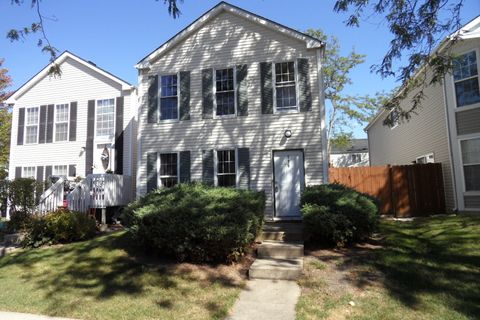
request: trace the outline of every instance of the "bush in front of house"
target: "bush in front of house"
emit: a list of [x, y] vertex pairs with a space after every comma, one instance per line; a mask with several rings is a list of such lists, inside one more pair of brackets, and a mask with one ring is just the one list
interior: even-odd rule
[[348, 243], [364, 240], [374, 232], [378, 224], [379, 212], [376, 199], [368, 195], [360, 193], [351, 188], [338, 184], [328, 184], [326, 185], [317, 185], [307, 187], [303, 193], [301, 201], [302, 205], [302, 211], [304, 224], [305, 240], [314, 243], [320, 243], [339, 246], [343, 246]]
[[150, 193], [128, 206], [123, 214], [122, 221], [129, 229], [140, 244], [153, 250], [158, 253], [172, 256], [179, 261], [208, 262], [225, 262], [237, 260], [254, 240], [262, 228], [265, 204], [265, 196], [263, 192], [206, 186], [198, 183], [180, 184], [168, 189], [159, 189]]
[[87, 216], [85, 213], [70, 211], [66, 209], [60, 209], [43, 216], [33, 216], [27, 229], [27, 233], [24, 242], [24, 246], [31, 247], [39, 247], [43, 245], [50, 245], [60, 243], [68, 243], [78, 241], [86, 240], [94, 237], [96, 233], [96, 224], [95, 220]]

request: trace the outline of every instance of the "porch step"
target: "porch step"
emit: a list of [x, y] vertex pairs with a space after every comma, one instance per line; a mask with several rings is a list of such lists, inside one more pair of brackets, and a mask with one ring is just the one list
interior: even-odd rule
[[267, 258], [288, 259], [301, 258], [304, 254], [304, 246], [302, 242], [291, 242], [269, 241], [264, 241], [258, 246], [257, 253], [259, 258]]
[[261, 279], [284, 280], [295, 280], [301, 275], [303, 268], [303, 258], [288, 259], [268, 258], [261, 258], [255, 260], [251, 266], [249, 272], [249, 279]]
[[281, 222], [267, 222], [264, 226], [262, 232], [257, 240], [260, 241], [274, 241], [295, 242], [299, 242], [303, 241], [303, 223], [299, 222], [287, 222], [289, 223]]

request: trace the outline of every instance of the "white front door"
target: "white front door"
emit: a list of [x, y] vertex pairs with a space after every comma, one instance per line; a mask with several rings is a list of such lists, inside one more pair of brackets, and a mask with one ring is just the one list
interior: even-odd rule
[[301, 218], [300, 207], [300, 197], [305, 185], [303, 152], [300, 150], [286, 150], [284, 151], [274, 151], [273, 157], [274, 165], [274, 184], [275, 206], [275, 216], [279, 218]]

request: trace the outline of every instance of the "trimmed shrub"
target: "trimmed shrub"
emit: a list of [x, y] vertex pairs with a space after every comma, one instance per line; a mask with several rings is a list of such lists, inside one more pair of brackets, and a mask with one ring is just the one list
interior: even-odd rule
[[360, 193], [351, 188], [338, 184], [322, 185], [310, 186], [306, 188], [302, 195], [302, 211], [305, 228], [305, 240], [312, 242], [331, 244], [338, 246], [343, 246], [348, 243], [363, 240], [372, 234], [378, 225], [379, 212], [376, 199], [368, 195]]
[[159, 189], [134, 202], [126, 208], [122, 216], [122, 221], [138, 241], [138, 243], [157, 252], [175, 257], [178, 261], [209, 262], [218, 262], [235, 261], [243, 254], [246, 247], [253, 242], [261, 229], [263, 222], [265, 203], [265, 194], [261, 192], [207, 186], [202, 184], [195, 183], [191, 184], [180, 184], [168, 189]]

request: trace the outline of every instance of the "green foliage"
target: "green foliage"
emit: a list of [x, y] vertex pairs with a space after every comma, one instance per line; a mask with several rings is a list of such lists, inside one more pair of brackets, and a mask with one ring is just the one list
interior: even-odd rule
[[122, 220], [123, 224], [128, 227], [140, 244], [157, 252], [172, 256], [181, 261], [187, 260], [197, 262], [217, 262], [234, 261], [243, 254], [246, 247], [253, 242], [262, 227], [265, 203], [265, 193], [229, 188], [217, 188], [195, 183], [196, 184], [180, 184], [168, 189], [160, 189], [153, 192], [129, 205], [124, 212]]
[[377, 201], [371, 197], [339, 184], [331, 184], [327, 185], [308, 186], [302, 195], [302, 211], [305, 228], [305, 240], [311, 242], [333, 244], [337, 246], [343, 246], [348, 243], [364, 240], [367, 237], [374, 231], [378, 223], [378, 210]]
[[29, 214], [33, 212], [37, 204], [37, 198], [41, 193], [42, 188], [43, 190], [43, 183], [38, 182], [34, 179], [28, 178], [19, 178], [9, 182], [8, 188], [8, 194], [10, 201], [11, 205], [12, 213], [19, 211]]
[[87, 216], [85, 213], [75, 212], [63, 209], [61, 209], [43, 216], [33, 216], [27, 229], [27, 234], [23, 245], [30, 247], [38, 247], [44, 245], [49, 245], [59, 243], [68, 243], [93, 238], [96, 232], [96, 224], [95, 220]]

